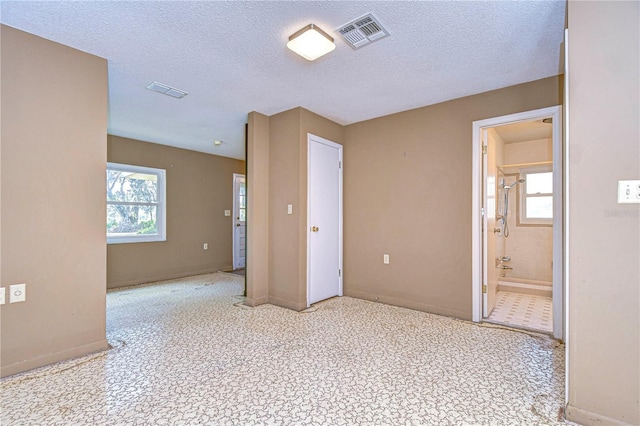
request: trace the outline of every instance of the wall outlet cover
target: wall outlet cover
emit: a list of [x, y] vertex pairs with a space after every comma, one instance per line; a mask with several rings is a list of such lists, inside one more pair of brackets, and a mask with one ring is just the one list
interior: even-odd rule
[[631, 204], [640, 203], [640, 180], [619, 180], [618, 183], [618, 204]]
[[0, 305], [5, 304], [5, 289], [4, 287], [0, 287]]
[[19, 284], [11, 285], [9, 293], [10, 303], [24, 302], [26, 299], [26, 284], [22, 283], [24, 284]]

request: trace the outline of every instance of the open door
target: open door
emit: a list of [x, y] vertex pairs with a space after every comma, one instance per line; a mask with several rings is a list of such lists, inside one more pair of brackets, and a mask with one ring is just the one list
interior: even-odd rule
[[483, 181], [483, 208], [482, 212], [483, 224], [483, 259], [482, 266], [483, 284], [482, 288], [483, 296], [483, 317], [488, 317], [494, 309], [496, 303], [498, 288], [498, 274], [493, 266], [494, 260], [498, 255], [496, 251], [500, 230], [496, 223], [497, 192], [496, 189], [497, 170], [496, 165], [496, 144], [490, 130], [486, 129], [482, 129]]

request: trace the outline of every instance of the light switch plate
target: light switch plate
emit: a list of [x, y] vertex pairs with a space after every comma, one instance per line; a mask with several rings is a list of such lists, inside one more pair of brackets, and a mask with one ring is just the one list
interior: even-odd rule
[[293, 206], [292, 204], [288, 204], [287, 207], [287, 214], [291, 215], [293, 212]]
[[0, 287], [0, 305], [5, 304], [5, 289], [4, 287]]
[[21, 284], [10, 285], [9, 298], [9, 302], [12, 303], [22, 302], [26, 300], [26, 284]]
[[231, 216], [231, 210], [224, 210], [224, 215], [228, 217], [229, 216]]
[[388, 254], [384, 254], [383, 257], [383, 263], [385, 264], [389, 264], [390, 262], [390, 258]]
[[623, 204], [640, 203], [640, 180], [619, 180], [618, 183], [618, 203]]

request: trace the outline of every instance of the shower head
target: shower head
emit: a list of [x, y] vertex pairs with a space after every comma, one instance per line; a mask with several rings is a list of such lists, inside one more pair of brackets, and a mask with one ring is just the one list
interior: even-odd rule
[[516, 181], [510, 185], [505, 185], [503, 182], [502, 186], [503, 188], [508, 190], [514, 188], [517, 184], [526, 182], [526, 179], [523, 178]]

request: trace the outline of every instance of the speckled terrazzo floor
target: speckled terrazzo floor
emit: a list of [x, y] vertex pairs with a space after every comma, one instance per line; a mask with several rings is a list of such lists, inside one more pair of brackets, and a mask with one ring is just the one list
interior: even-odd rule
[[304, 314], [268, 305], [252, 308], [239, 305], [243, 279], [226, 274], [211, 274], [152, 285], [109, 292], [107, 337], [115, 349], [8, 378], [0, 382], [1, 425], [329, 425], [532, 425], [559, 424], [558, 415], [563, 399], [564, 377], [563, 346], [549, 338], [468, 323], [448, 318], [345, 297], [333, 299], [314, 306]]

